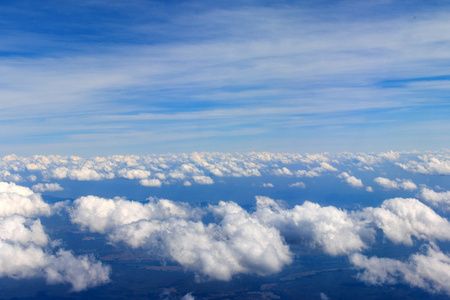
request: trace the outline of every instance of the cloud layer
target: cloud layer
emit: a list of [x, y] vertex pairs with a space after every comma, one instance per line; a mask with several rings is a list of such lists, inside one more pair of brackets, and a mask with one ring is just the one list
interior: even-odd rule
[[[280, 272], [297, 258], [292, 249], [308, 249], [332, 256], [348, 256], [351, 265], [360, 270], [358, 278], [370, 284], [390, 284], [405, 283], [431, 292], [448, 293], [448, 287], [436, 277], [427, 275], [422, 264], [435, 264], [438, 269], [446, 270], [448, 254], [438, 249], [441, 244], [450, 240], [450, 224], [440, 209], [448, 207], [447, 192], [435, 184], [432, 190], [426, 186], [440, 175], [427, 174], [427, 181], [416, 175], [417, 171], [403, 166], [422, 159], [422, 154], [413, 152], [389, 152], [380, 154], [350, 153], [335, 154], [207, 153], [96, 157], [87, 159], [78, 157], [50, 156], [20, 157], [12, 155], [1, 158], [0, 168], [11, 177], [32, 187], [0, 182], [0, 210], [1, 224], [0, 237], [4, 254], [1, 258], [4, 266], [2, 275], [16, 278], [43, 277], [50, 283], [68, 283], [77, 291], [109, 282], [111, 269], [91, 256], [78, 256], [72, 252], [60, 248], [48, 236], [39, 219], [51, 215], [65, 205], [72, 223], [83, 230], [103, 234], [110, 244], [143, 249], [154, 259], [174, 262], [196, 275], [197, 280], [231, 280], [241, 274], [264, 276]], [[144, 202], [132, 201], [125, 198], [105, 198], [92, 195], [82, 196], [71, 202], [47, 204], [39, 193], [65, 193], [63, 186], [67, 181], [102, 180], [134, 181], [139, 188], [150, 193], [158, 188], [174, 185], [179, 189], [201, 189], [204, 184], [225, 186], [240, 179], [261, 192], [272, 195], [285, 189], [298, 195], [290, 204], [264, 196], [257, 196], [255, 206], [247, 210], [234, 201], [220, 201], [202, 206], [164, 199], [150, 198]], [[331, 183], [331, 189], [324, 194], [327, 198], [344, 189], [351, 190], [352, 204], [340, 207], [337, 201], [331, 200], [336, 206], [319, 204], [312, 201], [296, 202], [316, 189], [324, 189], [323, 182]], [[378, 241], [404, 247], [423, 246], [425, 250], [411, 255], [407, 261], [367, 254]], [[448, 152], [427, 153], [428, 159], [448, 157]], [[12, 264], [10, 255], [17, 252], [23, 258], [20, 263]], [[374, 181], [379, 187], [363, 189], [363, 182]], [[387, 178], [390, 170], [399, 175]], [[393, 193], [400, 193], [402, 197], [390, 198]], [[437, 207], [436, 212], [424, 203]], [[380, 199], [382, 192], [390, 196]]]

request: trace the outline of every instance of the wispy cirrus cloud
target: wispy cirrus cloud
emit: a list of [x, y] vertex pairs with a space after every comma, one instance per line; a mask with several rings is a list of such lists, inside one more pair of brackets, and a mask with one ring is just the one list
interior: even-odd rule
[[[169, 7], [162, 3], [154, 2], [149, 18], [141, 18], [148, 3], [111, 5], [107, 9], [119, 12], [116, 20], [121, 26], [114, 25], [102, 4], [69, 4], [74, 15], [67, 14], [65, 21], [52, 18], [57, 12], [30, 8], [20, 13], [8, 10], [19, 18], [33, 11], [32, 18], [49, 20], [32, 31], [25, 23], [7, 32], [4, 48], [14, 54], [0, 56], [0, 63], [7, 76], [1, 76], [0, 116], [8, 122], [10, 130], [0, 132], [4, 138], [41, 136], [36, 140], [28, 139], [28, 143], [39, 144], [43, 149], [64, 144], [75, 146], [83, 140], [101, 152], [103, 148], [92, 141], [107, 143], [115, 136], [121, 142], [109, 146], [116, 148], [126, 140], [130, 146], [148, 145], [154, 141], [168, 141], [187, 147], [189, 143], [217, 138], [238, 140], [243, 148], [249, 148], [249, 143], [234, 136], [244, 129], [245, 135], [267, 146], [291, 137], [301, 129], [305, 139], [313, 141], [311, 134], [315, 129], [329, 137], [327, 129], [342, 135], [341, 127], [354, 139], [358, 133], [357, 126], [363, 126], [377, 139], [384, 140], [379, 134], [386, 125], [402, 129], [412, 114], [419, 117], [413, 121], [427, 122], [427, 115], [417, 113], [424, 108], [435, 111], [437, 105], [447, 110], [446, 102], [423, 83], [438, 82], [444, 91], [446, 78], [441, 66], [450, 59], [449, 53], [434, 45], [444, 45], [450, 41], [446, 9], [435, 11], [429, 8], [415, 20], [408, 14], [387, 14], [380, 18], [352, 18], [355, 8], [363, 14], [368, 6], [353, 4], [352, 8], [343, 4], [335, 6], [328, 19], [321, 13], [330, 6], [282, 5], [269, 7], [233, 4], [216, 6], [204, 3], [195, 9], [187, 3]], [[20, 52], [16, 36], [31, 36], [29, 53]], [[86, 25], [74, 22], [76, 16], [89, 8], [100, 18], [88, 15]], [[73, 33], [70, 37], [57, 30], [51, 33], [44, 30], [62, 22]], [[370, 6], [370, 10], [385, 10], [384, 4]], [[9, 24], [20, 24], [14, 18], [5, 18]], [[98, 36], [99, 42], [91, 41], [90, 35]], [[20, 141], [12, 139], [11, 150]], [[418, 132], [408, 132], [409, 136], [416, 136]], [[181, 142], [179, 136], [187, 137]]]

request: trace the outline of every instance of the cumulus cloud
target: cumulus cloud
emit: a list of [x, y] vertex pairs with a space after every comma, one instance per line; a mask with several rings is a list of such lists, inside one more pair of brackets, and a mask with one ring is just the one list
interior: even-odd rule
[[161, 187], [162, 185], [161, 181], [158, 179], [143, 179], [139, 181], [142, 186], [153, 187]]
[[450, 209], [450, 191], [440, 192], [436, 192], [433, 190], [426, 188], [422, 188], [422, 189], [419, 194], [419, 197], [435, 206], [441, 206], [447, 209]]
[[119, 177], [128, 179], [132, 180], [133, 179], [144, 179], [148, 178], [151, 174], [151, 172], [147, 170], [135, 169], [127, 170], [129, 169], [123, 169], [118, 172]]
[[101, 284], [109, 282], [110, 268], [97, 261], [93, 257], [83, 256], [75, 256], [72, 252], [60, 249], [54, 253], [54, 245], [47, 234], [39, 219], [28, 218], [43, 215], [51, 215], [50, 206], [44, 202], [40, 196], [33, 193], [30, 189], [10, 183], [0, 183], [0, 266], [0, 276], [5, 276], [17, 279], [37, 277], [44, 277], [49, 284], [66, 283], [71, 284], [73, 291], [80, 291]]
[[263, 183], [262, 187], [267, 188], [272, 188], [275, 186], [271, 183]]
[[411, 160], [405, 163], [397, 163], [395, 164], [405, 170], [410, 171], [416, 173], [429, 174], [446, 175], [450, 175], [450, 159], [448, 155], [442, 154], [440, 155], [428, 155], [418, 156], [418, 160]]
[[416, 199], [408, 198], [395, 198], [393, 199], [385, 200], [380, 207], [374, 208], [367, 208], [363, 211], [367, 218], [372, 220], [384, 233], [386, 237], [395, 243], [400, 243], [408, 245], [413, 245], [413, 237], [424, 240], [450, 240], [450, 222], [438, 215], [430, 208]]
[[290, 263], [292, 259], [289, 249], [276, 229], [265, 225], [234, 202], [221, 202], [215, 206], [211, 206], [207, 209], [216, 217], [217, 223], [210, 223], [206, 225], [193, 217], [197, 213], [185, 205], [177, 204], [167, 200], [161, 200], [145, 204], [119, 199], [105, 199], [92, 196], [77, 199], [74, 203], [74, 208], [71, 214], [72, 221], [92, 231], [108, 234], [108, 238], [111, 242], [118, 243], [122, 242], [132, 247], [141, 247], [147, 249], [157, 257], [161, 257], [177, 262], [188, 270], [192, 271], [201, 277], [222, 280], [230, 280], [233, 275], [241, 273], [264, 275], [280, 271], [283, 266]]
[[72, 291], [81, 291], [93, 287], [107, 283], [110, 281], [110, 276], [111, 270], [109, 266], [105, 266], [101, 262], [97, 261], [91, 256], [84, 255], [82, 256], [74, 256], [71, 251], [59, 250], [55, 255], [51, 255], [48, 260], [48, 264], [44, 268], [45, 278], [49, 284], [68, 283], [72, 285]]
[[302, 189], [306, 188], [306, 186], [304, 182], [296, 182], [288, 185], [290, 186], [288, 187], [302, 188]]
[[426, 253], [422, 254], [415, 254], [410, 257], [408, 261], [404, 262], [394, 259], [373, 257], [369, 258], [361, 254], [357, 253], [349, 257], [352, 264], [363, 272], [358, 274], [358, 278], [366, 283], [374, 285], [389, 284], [404, 283], [414, 287], [418, 287], [431, 292], [443, 292], [450, 296], [450, 255], [443, 253], [435, 244], [431, 244], [426, 247]]
[[41, 215], [45, 215], [47, 216], [51, 214], [51, 207], [45, 202], [39, 194], [35, 194], [31, 189], [25, 187], [19, 186], [13, 183], [0, 182], [0, 216], [10, 216], [14, 214], [18, 214], [27, 217], [32, 217]]
[[399, 187], [398, 183], [396, 181], [392, 181], [386, 178], [380, 177], [378, 177], [374, 179], [374, 183], [375, 182], [381, 186], [387, 189], [398, 189]]
[[399, 152], [389, 151], [388, 152], [382, 153], [380, 153], [378, 157], [387, 159], [391, 161], [395, 161], [399, 159], [400, 155], [400, 153]]
[[363, 187], [363, 183], [362, 183], [361, 179], [357, 179], [356, 177], [350, 175], [346, 172], [342, 172], [338, 177], [345, 180], [350, 186], [355, 187]]
[[[21, 243], [2, 237], [0, 240], [0, 251], [0, 276], [5, 276], [17, 279], [39, 277], [44, 277], [48, 284], [66, 283], [71, 284], [73, 291], [81, 291], [91, 287], [109, 282], [110, 268], [88, 256], [75, 256], [69, 251], [60, 249], [54, 254], [48, 253], [52, 250], [46, 245], [36, 245], [32, 239], [26, 240], [26, 236], [19, 236]], [[4, 228], [4, 221], [8, 222], [8, 218], [0, 219], [0, 227], [3, 232]], [[24, 235], [27, 229], [24, 229]], [[19, 234], [16, 230], [16, 234]]]
[[90, 196], [80, 197], [73, 202], [73, 207], [71, 210], [70, 215], [72, 222], [90, 230], [90, 231], [104, 233], [112, 230], [119, 226], [135, 222], [140, 220], [151, 219], [164, 219], [174, 217], [183, 218], [194, 217], [197, 212], [191, 209], [186, 205], [180, 205], [168, 200], [162, 199], [158, 200], [150, 199], [148, 203], [143, 203], [126, 200], [122, 198], [107, 199], [94, 196]]
[[214, 183], [213, 179], [207, 176], [202, 176], [198, 175], [200, 176], [193, 176], [193, 179], [196, 183], [204, 185], [209, 185]]
[[189, 293], [185, 295], [180, 299], [183, 300], [194, 300], [195, 298], [196, 297], [192, 296], [192, 293]]
[[55, 179], [63, 179], [68, 178], [72, 180], [85, 181], [96, 181], [106, 179], [111, 179], [116, 176], [112, 173], [102, 173], [88, 167], [83, 167], [79, 169], [71, 169], [64, 167], [59, 167], [54, 169], [51, 173], [51, 177]]
[[[20, 175], [36, 176], [39, 172], [44, 180], [63, 179], [86, 181], [87, 180], [101, 180], [117, 178], [126, 178], [132, 180], [139, 180], [148, 179], [153, 172], [156, 179], [169, 181], [168, 183], [189, 181], [193, 182], [197, 181], [192, 177], [212, 175], [222, 177], [244, 177], [270, 175], [281, 176], [316, 177], [329, 172], [335, 172], [339, 170], [331, 165], [357, 165], [360, 170], [373, 170], [373, 166], [384, 162], [408, 165], [413, 164], [420, 165], [419, 171], [428, 174], [443, 173], [445, 169], [430, 166], [439, 161], [441, 165], [449, 161], [447, 156], [443, 154], [416, 156], [422, 162], [414, 160], [405, 160], [405, 153], [397, 152], [390, 152], [378, 155], [372, 155], [361, 153], [356, 155], [347, 153], [337, 155], [323, 154], [308, 154], [304, 156], [299, 154], [259, 153], [235, 154], [223, 153], [195, 153], [189, 154], [171, 154], [142, 156], [128, 155], [116, 155], [105, 157], [96, 157], [87, 159], [73, 156], [34, 156], [30, 157], [8, 156], [3, 158], [0, 162], [0, 180], [3, 173], [4, 180], [16, 181], [24, 179]], [[358, 179], [349, 178], [350, 184], [359, 185]], [[203, 180], [197, 179], [203, 182], [209, 182], [213, 179]], [[428, 168], [423, 167], [426, 160]], [[415, 157], [411, 153], [410, 157]]]
[[3, 241], [8, 241], [12, 243], [25, 246], [31, 243], [35, 244], [37, 246], [46, 246], [49, 242], [49, 238], [45, 232], [40, 220], [34, 220], [28, 219], [20, 215], [15, 214], [7, 217], [0, 218], [0, 239]]
[[54, 192], [52, 191], [60, 191], [65, 190], [57, 183], [48, 183], [42, 184], [44, 183], [39, 183], [37, 184], [32, 186], [32, 190], [35, 192], [40, 192], [40, 193], [48, 191]]
[[0, 180], [3, 181], [11, 181], [18, 182], [22, 180], [22, 177], [18, 174], [14, 174], [6, 170], [0, 170]]
[[185, 178], [186, 177], [185, 174], [179, 171], [173, 171], [168, 174], [169, 177], [173, 179], [177, 179], [181, 180]]
[[303, 205], [297, 205], [291, 209], [284, 209], [275, 201], [267, 197], [257, 196], [257, 209], [255, 213], [259, 220], [278, 229], [289, 243], [302, 243], [312, 247], [319, 247], [326, 253], [332, 255], [340, 255], [362, 250], [367, 247], [363, 241], [362, 236], [366, 238], [374, 233], [350, 217], [347, 212], [332, 206], [322, 207], [320, 205], [306, 201]]
[[295, 175], [299, 177], [317, 177], [321, 175], [321, 173], [330, 172], [336, 172], [339, 170], [337, 169], [326, 162], [321, 162], [319, 167], [316, 167], [309, 170], [308, 171], [304, 170], [299, 170], [295, 172]]
[[375, 182], [381, 186], [387, 189], [398, 189], [409, 190], [409, 191], [417, 189], [417, 186], [411, 180], [399, 179], [398, 178], [394, 181], [382, 177], [378, 177], [374, 179]]
[[284, 167], [283, 168], [279, 168], [274, 170], [273, 173], [273, 174], [278, 176], [287, 175], [293, 175], [291, 171], [288, 168]]

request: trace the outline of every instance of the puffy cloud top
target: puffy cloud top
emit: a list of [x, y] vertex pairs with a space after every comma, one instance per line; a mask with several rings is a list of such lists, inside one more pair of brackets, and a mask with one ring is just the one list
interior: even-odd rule
[[418, 287], [434, 293], [439, 292], [443, 292], [450, 296], [450, 256], [441, 252], [437, 246], [432, 244], [428, 246], [425, 254], [415, 254], [410, 257], [408, 261], [404, 262], [395, 259], [374, 257], [368, 258], [360, 253], [354, 254], [350, 257], [351, 263], [356, 267], [364, 271], [357, 276], [367, 283], [377, 285], [388, 283], [393, 284], [401, 282], [405, 283], [413, 287]]
[[40, 183], [32, 186], [32, 190], [35, 192], [41, 192], [52, 191], [50, 192], [56, 191], [60, 191], [65, 190], [57, 183]]
[[366, 246], [361, 237], [365, 229], [353, 219], [344, 211], [331, 206], [327, 207], [321, 207], [320, 205], [306, 201], [303, 205], [297, 205], [292, 209], [283, 209], [274, 200], [267, 197], [258, 196], [256, 216], [263, 222], [278, 229], [288, 242], [295, 243], [301, 242], [320, 247], [325, 252], [332, 255], [340, 255], [362, 250]]
[[54, 253], [53, 245], [39, 219], [29, 218], [44, 215], [51, 215], [51, 208], [38, 194], [34, 194], [30, 189], [10, 183], [0, 183], [0, 276], [6, 276], [18, 279], [23, 278], [44, 277], [49, 284], [64, 283], [70, 283], [73, 291], [80, 291], [101, 284], [109, 282], [110, 268], [97, 261], [93, 257], [83, 256], [75, 256], [72, 252], [61, 249]]
[[19, 214], [27, 217], [31, 217], [45, 215], [47, 216], [51, 214], [51, 207], [46, 203], [43, 200], [39, 194], [34, 194], [33, 191], [25, 187], [19, 186], [13, 183], [0, 182], [0, 216], [10, 216], [15, 214]]
[[446, 208], [450, 208], [450, 191], [440, 192], [436, 192], [433, 190], [427, 188], [423, 188], [419, 193], [419, 197], [424, 200], [431, 203], [433, 205], [438, 206], [442, 206]]
[[393, 181], [386, 178], [380, 177], [378, 177], [374, 179], [375, 182], [381, 186], [387, 189], [400, 189], [400, 188], [404, 190], [413, 190], [417, 189], [417, 186], [411, 180], [399, 179], [397, 177], [396, 181]]
[[206, 185], [212, 184], [214, 183], [213, 179], [207, 176], [193, 176], [193, 179], [196, 183]]
[[189, 209], [187, 205], [184, 206], [178, 205], [171, 201], [162, 199], [157, 201], [151, 201], [147, 203], [142, 203], [133, 201], [129, 201], [121, 198], [107, 199], [94, 196], [87, 196], [76, 199], [73, 203], [73, 208], [70, 215], [73, 222], [89, 229], [90, 231], [104, 233], [113, 229], [118, 226], [135, 222], [140, 220], [151, 219], [163, 219], [173, 217], [186, 218], [192, 216], [196, 212]]
[[362, 183], [361, 179], [357, 179], [356, 177], [350, 175], [346, 172], [342, 172], [338, 177], [344, 179], [350, 186], [355, 187], [363, 187], [363, 183]]
[[113, 242], [122, 242], [134, 247], [143, 247], [159, 255], [163, 255], [199, 275], [214, 279], [229, 280], [233, 275], [241, 273], [250, 273], [264, 275], [280, 271], [283, 266], [290, 263], [292, 259], [289, 249], [276, 229], [265, 225], [257, 218], [251, 215], [234, 202], [221, 202], [216, 206], [210, 206], [208, 210], [216, 216], [218, 223], [211, 223], [207, 225], [195, 219], [196, 211], [184, 205], [179, 205], [167, 200], [161, 200], [145, 204], [119, 199], [106, 199], [90, 196], [75, 200], [71, 217], [73, 222], [97, 232], [108, 233], [108, 238]]
[[408, 245], [413, 245], [412, 236], [418, 239], [431, 240], [450, 240], [450, 222], [438, 215], [433, 210], [416, 199], [395, 198], [393, 199], [385, 200], [379, 208], [368, 208], [364, 211], [369, 214], [378, 227], [382, 229], [387, 238], [391, 240], [395, 243], [402, 243]]
[[162, 182], [158, 179], [143, 179], [139, 181], [142, 186], [155, 187], [160, 187], [162, 186]]
[[421, 156], [418, 156], [418, 160], [410, 160], [404, 163], [395, 163], [400, 167], [408, 171], [411, 171], [415, 173], [430, 174], [446, 175], [450, 175], [450, 158], [447, 152], [444, 154], [434, 154], [436, 155], [429, 154]]

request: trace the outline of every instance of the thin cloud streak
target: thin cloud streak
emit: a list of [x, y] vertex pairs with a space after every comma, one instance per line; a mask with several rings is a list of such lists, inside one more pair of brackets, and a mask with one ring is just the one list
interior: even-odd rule
[[[435, 105], [447, 105], [439, 94], [428, 91], [436, 83], [445, 93], [445, 84], [439, 76], [447, 75], [442, 68], [450, 59], [446, 46], [450, 41], [447, 11], [428, 11], [416, 19], [400, 14], [379, 19], [353, 19], [343, 6], [331, 15], [337, 18], [325, 19], [318, 11], [299, 7], [204, 7], [200, 12], [180, 11], [165, 15], [166, 24], [134, 24], [125, 22], [121, 34], [129, 34], [129, 42], [110, 41], [90, 47], [89, 41], [75, 39], [70, 43], [72, 52], [62, 47], [68, 36], [34, 34], [34, 45], [47, 44], [52, 39], [55, 51], [50, 55], [44, 51], [28, 56], [0, 56], [0, 65], [4, 71], [0, 77], [0, 117], [12, 121], [8, 132], [20, 134], [27, 126], [31, 136], [47, 130], [49, 135], [56, 137], [58, 133], [41, 126], [41, 118], [58, 119], [59, 134], [67, 140], [78, 134], [98, 134], [106, 123], [112, 133], [144, 131], [148, 128], [167, 126], [166, 122], [174, 126], [198, 124], [202, 127], [211, 126], [211, 119], [218, 120], [222, 131], [232, 131], [236, 129], [227, 125], [241, 119], [240, 127], [250, 126], [271, 128], [272, 135], [279, 136], [280, 131], [291, 137], [298, 129], [310, 133], [292, 122], [299, 114], [314, 120], [321, 114], [329, 114], [328, 125], [332, 126], [357, 115], [366, 123], [377, 121], [394, 122], [394, 128], [412, 123], [409, 114], [400, 114], [401, 109], [416, 111], [425, 108], [435, 110]], [[135, 3], [121, 8], [124, 16], [135, 12]], [[87, 132], [83, 133], [75, 121], [76, 116], [81, 124], [87, 124]], [[428, 82], [407, 81], [418, 78], [437, 78]], [[17, 39], [9, 38], [7, 45], [13, 50]], [[391, 86], [391, 80], [405, 80], [405, 84]], [[14, 35], [25, 36], [30, 32], [16, 29]], [[428, 120], [422, 115], [413, 120], [420, 123]], [[270, 141], [273, 137], [255, 137], [261, 141]], [[345, 129], [350, 131], [356, 127], [348, 123]], [[100, 138], [105, 142], [111, 138], [106, 134]], [[133, 36], [142, 36], [142, 41], [133, 39]], [[193, 137], [184, 144], [196, 141]], [[112, 32], [120, 34], [116, 26]], [[409, 135], [419, 138], [417, 132]], [[162, 4], [158, 11], [166, 9]], [[192, 129], [194, 137], [197, 129]], [[146, 139], [147, 145], [153, 141]], [[387, 111], [393, 114], [380, 114]]]

